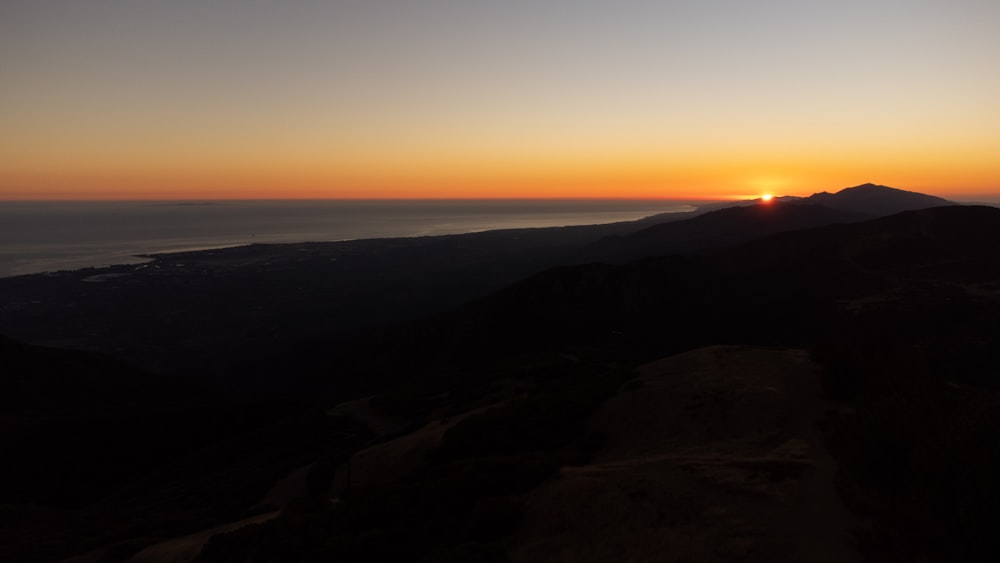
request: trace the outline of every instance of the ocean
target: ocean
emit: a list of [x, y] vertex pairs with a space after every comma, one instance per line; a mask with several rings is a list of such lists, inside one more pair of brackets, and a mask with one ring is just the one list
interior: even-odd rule
[[636, 220], [653, 214], [694, 210], [699, 202], [666, 200], [361, 200], [269, 201], [148, 202], [0, 202], [0, 277], [121, 264], [141, 263], [148, 260], [137, 255], [229, 247], [257, 243], [292, 243], [453, 234], [496, 229], [581, 225]]

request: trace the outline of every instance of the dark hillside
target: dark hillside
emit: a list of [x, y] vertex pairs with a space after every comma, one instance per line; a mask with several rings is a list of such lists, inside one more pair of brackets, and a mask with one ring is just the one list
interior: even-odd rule
[[45, 347], [30, 346], [0, 335], [0, 362], [4, 363], [0, 375], [0, 412], [9, 415], [13, 413], [110, 410], [147, 409], [153, 406], [171, 407], [206, 401], [216, 397], [210, 390], [185, 378], [172, 378], [149, 375], [123, 362], [99, 354]]
[[277, 480], [297, 466], [318, 460], [341, 461], [344, 451], [368, 440], [366, 431], [347, 419], [329, 416], [314, 403], [287, 400], [250, 403], [231, 401], [182, 378], [149, 375], [122, 362], [91, 353], [27, 345], [0, 337], [0, 380], [3, 389], [0, 410], [0, 441], [5, 447], [0, 479], [0, 559], [7, 561], [53, 561], [94, 549], [106, 552], [109, 561], [115, 561], [158, 539], [197, 530], [255, 513], [253, 507]]
[[[868, 221], [783, 233], [699, 256], [650, 258], [622, 265], [592, 264], [553, 269], [530, 278], [430, 322], [413, 325], [388, 339], [408, 358], [474, 358], [485, 348], [502, 350], [551, 349], [639, 350], [647, 345], [664, 347], [658, 354], [715, 339], [759, 343], [807, 343], [824, 332], [823, 328], [844, 302], [896, 292], [945, 291], [946, 280], [959, 284], [989, 278], [996, 273], [1000, 209], [962, 206], [929, 209]], [[754, 225], [767, 211], [754, 211], [747, 223]], [[749, 208], [727, 210], [746, 217]], [[806, 215], [817, 208], [805, 205]]]
[[[610, 532], [635, 534], [629, 553], [664, 553], [653, 539], [683, 523], [700, 522], [683, 536], [711, 546], [726, 545], [734, 536], [702, 503], [755, 490], [750, 498], [795, 484], [812, 474], [797, 449], [802, 441], [775, 442], [768, 423], [787, 424], [790, 416], [772, 410], [805, 408], [779, 399], [795, 392], [796, 379], [771, 373], [774, 363], [807, 356], [786, 347], [808, 347], [822, 366], [829, 406], [812, 401], [808, 416], [824, 417], [823, 432], [840, 467], [838, 491], [853, 511], [855, 543], [871, 561], [991, 561], [990, 515], [1000, 490], [990, 477], [1000, 470], [1000, 451], [989, 437], [1000, 431], [996, 349], [1000, 351], [1000, 209], [944, 206], [875, 220], [783, 233], [701, 256], [650, 258], [623, 265], [592, 264], [549, 270], [443, 316], [388, 331], [357, 352], [359, 364], [341, 373], [361, 376], [353, 392], [376, 393], [368, 404], [417, 421], [418, 431], [385, 443], [377, 455], [410, 460], [412, 471], [333, 506], [318, 502], [258, 528], [212, 539], [204, 554], [211, 560], [278, 560], [293, 550], [294, 556], [507, 560], [506, 546], [542, 559], [569, 550], [568, 540], [608, 549]], [[631, 381], [610, 369], [717, 342], [764, 344], [762, 348], [706, 348], [650, 364], [670, 366], [659, 378]], [[635, 415], [633, 431], [659, 421], [648, 435], [615, 434], [636, 406], [609, 406], [658, 394], [668, 398]], [[599, 425], [610, 435], [579, 425], [598, 408], [622, 409]], [[795, 560], [786, 544], [768, 543], [758, 560]], [[573, 516], [594, 501], [622, 516]], [[754, 440], [713, 441], [716, 433], [737, 436], [759, 432]], [[762, 500], [757, 517], [790, 505]], [[417, 442], [428, 450], [423, 460], [406, 457]], [[726, 560], [736, 555], [724, 555], [699, 553], [698, 560]], [[742, 458], [751, 443], [766, 451]], [[558, 517], [576, 532], [549, 526]], [[760, 377], [771, 382], [734, 391]], [[615, 394], [605, 387], [626, 380]], [[690, 448], [678, 448], [677, 440], [691, 440]], [[601, 558], [581, 548], [580, 557]]]
[[688, 220], [655, 225], [630, 235], [605, 239], [590, 248], [590, 258], [621, 263], [644, 257], [683, 253], [690, 254], [733, 245], [780, 232], [863, 220], [873, 216], [857, 212], [833, 209], [822, 205], [797, 202], [771, 202], [753, 205], [727, 208], [704, 214]]
[[905, 211], [953, 205], [950, 201], [938, 197], [871, 184], [865, 184], [833, 193], [821, 192], [806, 198], [779, 198], [770, 202], [759, 202], [755, 204], [730, 206], [706, 212], [686, 220], [657, 224], [631, 234], [609, 237], [591, 246], [590, 259], [620, 263], [648, 256], [697, 252], [733, 245], [780, 232], [804, 229], [838, 223], [846, 223], [895, 214]]

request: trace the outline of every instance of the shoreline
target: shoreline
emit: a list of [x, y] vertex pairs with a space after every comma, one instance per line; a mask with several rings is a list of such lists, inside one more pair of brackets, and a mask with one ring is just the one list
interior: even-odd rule
[[[449, 237], [517, 231], [529, 231], [538, 232], [559, 229], [577, 229], [596, 228], [653, 221], [666, 215], [691, 216], [707, 207], [688, 205], [689, 210], [654, 213], [632, 220], [597, 223], [517, 227], [485, 228], [453, 233], [417, 233], [399, 236], [365, 237], [346, 238], [333, 240], [303, 240], [291, 241], [277, 240], [211, 244], [191, 244], [165, 250], [141, 251], [106, 260], [92, 259], [93, 264], [55, 269], [42, 269], [5, 274], [0, 274], [0, 280], [31, 276], [54, 276], [108, 269], [133, 267], [137, 270], [150, 265], [169, 256], [193, 253], [200, 253], [256, 246], [265, 246], [335, 244], [360, 241], [365, 241]], [[74, 261], [87, 261], [84, 257]], [[120, 259], [124, 262], [109, 262]]]

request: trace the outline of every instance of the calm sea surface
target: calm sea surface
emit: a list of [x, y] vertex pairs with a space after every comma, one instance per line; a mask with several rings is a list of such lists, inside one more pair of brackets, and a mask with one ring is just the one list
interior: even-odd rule
[[187, 250], [217, 248], [257, 243], [324, 241], [451, 234], [495, 229], [593, 224], [633, 220], [659, 213], [692, 210], [697, 202], [657, 200], [522, 200], [346, 201], [324, 200], [320, 201], [237, 201], [182, 203], [118, 202], [0, 202], [0, 277], [40, 272], [144, 262], [135, 255]]

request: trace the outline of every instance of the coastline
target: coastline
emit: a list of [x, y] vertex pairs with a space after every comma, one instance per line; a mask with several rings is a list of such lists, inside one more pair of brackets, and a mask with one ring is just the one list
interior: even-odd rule
[[[479, 232], [433, 236], [367, 238], [329, 242], [262, 243], [171, 253], [147, 253], [145, 263], [94, 267], [0, 278], [0, 333], [33, 344], [108, 352], [147, 371], [166, 375], [185, 374], [214, 380], [238, 373], [255, 377], [301, 363], [302, 373], [328, 348], [314, 343], [331, 341], [349, 342], [366, 331], [457, 307], [543, 270], [587, 260], [587, 250], [599, 239], [623, 236], [661, 222], [686, 218], [690, 213], [674, 213], [672, 218], [654, 214], [642, 220], [576, 226], [487, 230]], [[251, 351], [231, 334], [245, 334], [255, 346]], [[242, 376], [237, 387], [254, 391]], [[217, 382], [225, 387], [236, 383], [228, 380]], [[146, 316], [136, 311], [160, 311]]]
[[[65, 244], [55, 241], [42, 243], [18, 242], [17, 237], [11, 237], [15, 242], [0, 253], [0, 279], [37, 275], [46, 275], [123, 266], [136, 267], [151, 264], [157, 257], [194, 252], [206, 252], [253, 245], [286, 244], [339, 243], [348, 241], [464, 235], [495, 231], [538, 229], [585, 228], [608, 225], [638, 223], [667, 215], [685, 216], [701, 209], [690, 202], [671, 202], [672, 209], [665, 211], [650, 210], [630, 212], [635, 218], [620, 220], [620, 212], [611, 212], [607, 221], [579, 222], [581, 217], [573, 216], [568, 223], [542, 215], [534, 216], [529, 213], [523, 216], [515, 214], [480, 217], [436, 215], [401, 224], [390, 215], [385, 218], [371, 217], [374, 228], [353, 228], [354, 236], [326, 236], [306, 227], [302, 233], [285, 232], [254, 234], [236, 237], [208, 233], [200, 238], [195, 235], [183, 237], [149, 238], [145, 240], [111, 240], [103, 242], [80, 242], [79, 237]], [[222, 205], [172, 205], [159, 208], [214, 210]], [[599, 219], [602, 212], [597, 208], [591, 215]], [[206, 239], [219, 238], [216, 242]], [[476, 221], [483, 225], [477, 228]]]

